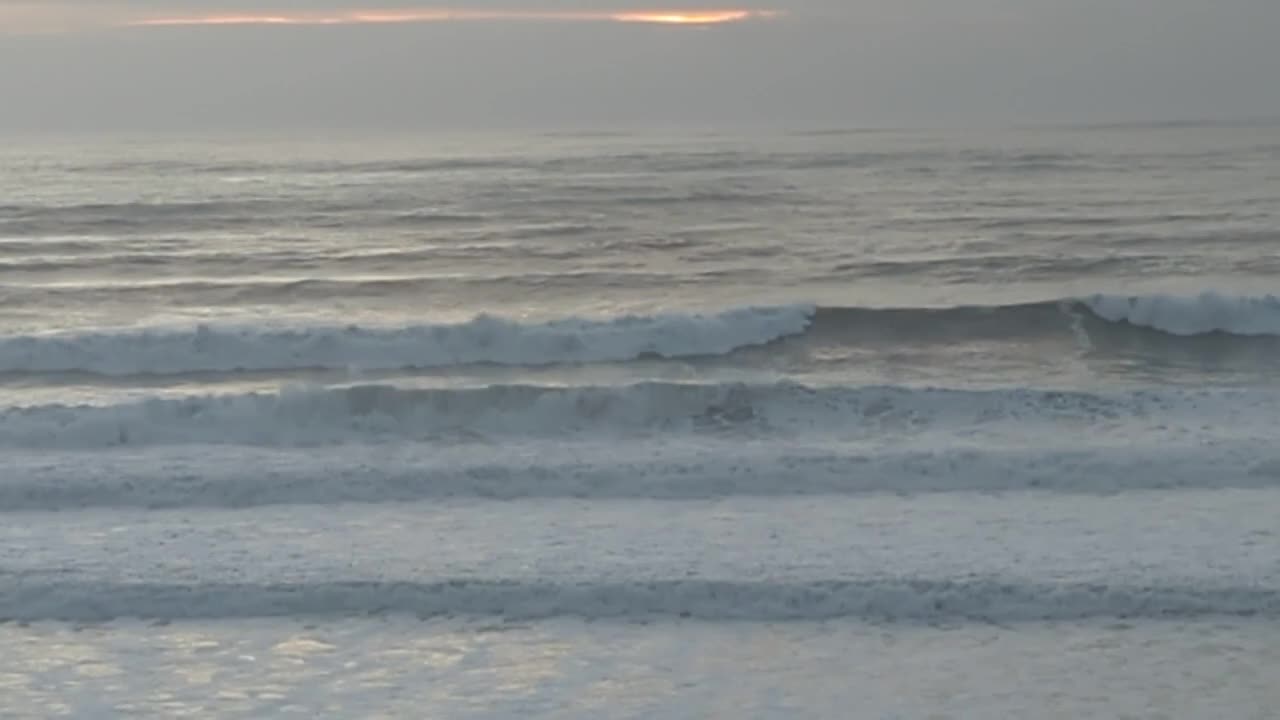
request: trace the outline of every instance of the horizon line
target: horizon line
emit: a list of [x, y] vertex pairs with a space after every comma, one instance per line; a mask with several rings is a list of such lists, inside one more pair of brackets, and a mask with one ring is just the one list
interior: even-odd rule
[[287, 13], [276, 12], [256, 14], [248, 13], [150, 17], [123, 21], [117, 26], [136, 28], [264, 25], [269, 26], [320, 26], [418, 24], [452, 22], [602, 22], [680, 26], [708, 26], [779, 18], [783, 13], [771, 10], [734, 8], [720, 9], [648, 10], [644, 9], [613, 11], [466, 10], [447, 8], [432, 8], [416, 10], [371, 10]]

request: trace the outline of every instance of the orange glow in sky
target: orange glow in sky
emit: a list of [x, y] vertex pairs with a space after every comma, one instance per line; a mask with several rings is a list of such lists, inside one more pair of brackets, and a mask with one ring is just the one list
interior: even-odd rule
[[588, 21], [703, 26], [777, 17], [778, 13], [770, 11], [738, 9], [706, 10], [639, 10], [620, 12], [586, 11], [576, 12], [544, 11], [477, 11], [442, 9], [421, 10], [355, 11], [318, 14], [302, 13], [239, 14], [233, 15], [179, 16], [138, 19], [125, 24], [133, 26], [297, 25], [328, 25], [418, 23], [457, 21]]
[[721, 10], [717, 11], [655, 12], [643, 12], [619, 13], [612, 15], [610, 19], [621, 22], [632, 22], [687, 25], [717, 24], [775, 17], [777, 13], [766, 11], [742, 10]]

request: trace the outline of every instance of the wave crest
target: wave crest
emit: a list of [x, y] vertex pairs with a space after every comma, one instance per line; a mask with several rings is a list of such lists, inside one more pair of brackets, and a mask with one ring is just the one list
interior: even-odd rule
[[1110, 322], [1122, 322], [1179, 336], [1188, 336], [1215, 333], [1249, 336], [1280, 335], [1280, 299], [1273, 295], [1254, 297], [1225, 295], [1215, 292], [1205, 292], [1194, 296], [1155, 295], [1143, 296], [1129, 296], [1098, 294], [1080, 301], [1095, 315]]
[[573, 317], [528, 324], [486, 314], [461, 323], [393, 327], [329, 326], [282, 328], [201, 325], [193, 329], [88, 332], [0, 337], [0, 374], [83, 373], [108, 376], [167, 375], [328, 369], [381, 371], [418, 370], [474, 365], [537, 366], [629, 361], [644, 358], [701, 358], [721, 356], [795, 337], [846, 345], [961, 341], [970, 339], [1019, 340], [1089, 336], [1094, 352], [1105, 353], [1112, 345], [1128, 352], [1137, 344], [1158, 355], [1174, 348], [1157, 335], [1174, 340], [1215, 334], [1250, 342], [1280, 339], [1280, 296], [1247, 297], [1207, 292], [1194, 296], [1153, 295], [1137, 297], [1101, 294], [1086, 297], [988, 306], [916, 307], [819, 307], [809, 304], [743, 307], [716, 313], [675, 313], [595, 319]]
[[521, 365], [623, 361], [649, 355], [672, 358], [724, 354], [742, 347], [764, 344], [806, 330], [814, 310], [808, 305], [735, 309], [716, 314], [672, 314], [595, 320], [568, 318], [537, 324], [525, 324], [485, 314], [463, 323], [390, 328], [346, 327], [319, 327], [300, 329], [224, 328], [202, 325], [191, 331], [98, 332], [0, 338], [0, 373], [83, 372], [106, 375], [168, 374], [325, 368], [330, 369], [396, 370], [484, 364]]

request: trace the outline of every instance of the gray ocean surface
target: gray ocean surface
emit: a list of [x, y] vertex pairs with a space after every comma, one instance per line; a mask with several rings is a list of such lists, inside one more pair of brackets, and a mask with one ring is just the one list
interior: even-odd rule
[[[1123, 380], [1251, 381], [1271, 375], [1280, 306], [1274, 299], [1280, 140], [1274, 128], [1178, 128], [1174, 127], [980, 133], [834, 132], [753, 137], [628, 135], [119, 138], [113, 141], [65, 139], [7, 143], [0, 154], [0, 373], [7, 383], [67, 382], [43, 372], [144, 376], [160, 365], [168, 373], [227, 371], [207, 383], [235, 383], [235, 370], [271, 371], [268, 380], [288, 379], [335, 363], [319, 352], [294, 349], [296, 360], [264, 360], [271, 347], [230, 348], [232, 337], [207, 336], [217, 363], [140, 354], [134, 335], [168, 333], [176, 354], [201, 341], [196, 329], [247, 333], [351, 326], [384, 334], [466, 322], [483, 313], [525, 325], [570, 318], [597, 320], [802, 305], [816, 308], [803, 332], [744, 333], [740, 346], [704, 354], [655, 344], [654, 355], [687, 355], [680, 367], [703, 377], [743, 370], [892, 382], [980, 383], [991, 380], [1074, 386]], [[600, 352], [614, 374], [661, 375], [654, 358]], [[506, 364], [510, 357], [475, 352], [465, 365]], [[44, 357], [50, 331], [62, 331], [65, 343]], [[1137, 310], [1116, 305], [1135, 296], [1149, 302]], [[409, 356], [398, 370], [425, 370]], [[476, 369], [450, 367], [453, 380]]]
[[836, 131], [763, 135], [620, 133], [11, 138], [0, 149], [0, 621], [10, 655], [0, 662], [0, 688], [14, 717], [210, 714], [253, 718], [294, 712], [336, 716], [494, 716], [833, 717], [862, 702], [863, 717], [1200, 716], [1264, 717], [1275, 704], [1274, 620], [1280, 619], [1280, 540], [1271, 511], [1280, 500], [1280, 284], [1280, 128], [1172, 126], [959, 132]]

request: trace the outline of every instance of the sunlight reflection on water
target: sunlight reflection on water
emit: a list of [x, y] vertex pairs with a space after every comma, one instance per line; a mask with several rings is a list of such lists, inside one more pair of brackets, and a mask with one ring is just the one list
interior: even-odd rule
[[850, 622], [769, 624], [548, 622], [525, 625], [381, 618], [306, 624], [300, 621], [244, 621], [155, 626], [132, 622], [77, 627], [51, 623], [0, 626], [0, 640], [8, 650], [0, 659], [0, 687], [6, 699], [6, 717], [204, 717], [622, 717], [649, 714], [665, 717], [836, 717], [857, 706], [862, 717], [915, 717], [943, 715], [1070, 717], [1125, 710], [1144, 717], [1264, 716], [1280, 674], [1280, 638], [1274, 626], [1242, 620], [1177, 623], [1058, 623], [1005, 627], [966, 624], [952, 627], [880, 626]]

